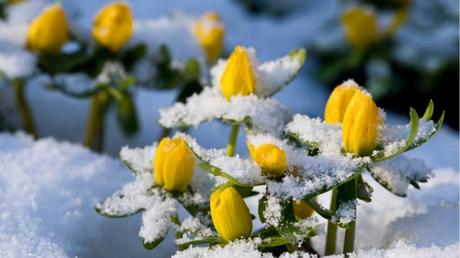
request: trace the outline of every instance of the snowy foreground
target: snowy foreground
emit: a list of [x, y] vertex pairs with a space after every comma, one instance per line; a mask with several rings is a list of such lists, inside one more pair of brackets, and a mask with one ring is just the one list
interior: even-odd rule
[[[47, 139], [36, 141], [21, 133], [0, 135], [0, 257], [168, 257], [175, 253], [171, 233], [167, 240], [156, 249], [150, 252], [144, 250], [137, 235], [140, 222], [139, 216], [121, 219], [108, 219], [97, 214], [94, 209], [94, 204], [107, 197], [124, 183], [130, 180], [130, 174], [120, 161], [106, 156], [94, 154], [78, 145]], [[358, 229], [356, 257], [458, 257], [459, 199], [459, 176], [457, 168], [435, 168], [435, 177], [427, 183], [419, 191], [411, 189], [407, 198], [396, 197], [368, 179], [375, 190], [372, 204], [361, 204], [358, 209]], [[234, 244], [223, 253], [195, 250], [191, 253], [178, 253], [177, 257], [187, 257], [198, 252], [208, 257], [266, 257], [259, 253], [249, 244]], [[450, 142], [449, 146], [455, 146], [458, 139], [455, 134], [447, 130], [442, 130], [432, 143], [438, 146]], [[321, 236], [313, 238], [314, 245], [320, 250], [324, 240]], [[431, 166], [440, 166], [438, 162], [428, 161]], [[434, 152], [427, 145], [424, 151]], [[415, 153], [416, 156], [424, 156], [423, 153]], [[255, 205], [250, 203], [252, 210]]]

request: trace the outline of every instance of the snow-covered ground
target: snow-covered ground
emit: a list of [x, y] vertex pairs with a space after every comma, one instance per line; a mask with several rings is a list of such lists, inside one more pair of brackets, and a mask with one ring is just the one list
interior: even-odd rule
[[[93, 154], [77, 144], [82, 140], [89, 101], [71, 99], [57, 92], [51, 92], [40, 87], [39, 83], [31, 82], [28, 86], [27, 93], [41, 136], [58, 138], [35, 141], [22, 134], [0, 134], [0, 257], [168, 257], [175, 252], [172, 235], [152, 252], [144, 250], [137, 235], [140, 222], [139, 215], [121, 219], [109, 219], [96, 214], [93, 204], [106, 198], [131, 178], [130, 174], [115, 157], [123, 145], [140, 146], [151, 144], [160, 133], [158, 109], [171, 104], [175, 97], [174, 92], [159, 92], [137, 89], [135, 97], [140, 119], [140, 133], [130, 138], [125, 138], [117, 125], [115, 114], [111, 112], [107, 119], [106, 151], [112, 157]], [[397, 198], [371, 180], [367, 180], [375, 189], [372, 203], [361, 203], [358, 208], [357, 246], [365, 249], [357, 252], [357, 257], [454, 257], [458, 256], [459, 230], [459, 138], [457, 132], [444, 127], [434, 139], [422, 147], [409, 153], [410, 156], [422, 158], [435, 170], [435, 177], [418, 190], [411, 189], [407, 198]], [[191, 15], [198, 15], [209, 10], [215, 10], [221, 14], [226, 28], [226, 43], [229, 49], [238, 44], [256, 47], [260, 61], [270, 60], [284, 55], [294, 48], [301, 47], [321, 34], [321, 24], [339, 12], [339, 6], [336, 0], [311, 2], [302, 10], [285, 19], [276, 20], [263, 16], [251, 17], [233, 1], [202, 0], [198, 2], [178, 0], [160, 1], [137, 0], [130, 2], [136, 19], [158, 19], [178, 11]], [[305, 113], [312, 116], [321, 116], [328, 92], [304, 72], [275, 97], [293, 112]], [[209, 122], [190, 132], [204, 147], [224, 147], [230, 128], [218, 122]], [[97, 10], [108, 0], [95, 0], [88, 2], [73, 0], [67, 0], [63, 3], [88, 26]], [[10, 88], [3, 85], [0, 89], [0, 107], [14, 113]], [[243, 155], [247, 153], [244, 134], [239, 137], [237, 151]], [[322, 250], [322, 237], [318, 237], [313, 240], [318, 250]], [[389, 114], [389, 120], [407, 119]], [[383, 250], [367, 250], [370, 248], [384, 249], [391, 248], [387, 252]], [[307, 56], [306, 70], [311, 69]], [[325, 202], [329, 197], [325, 195], [320, 199]], [[251, 205], [254, 210], [256, 203], [253, 198]]]

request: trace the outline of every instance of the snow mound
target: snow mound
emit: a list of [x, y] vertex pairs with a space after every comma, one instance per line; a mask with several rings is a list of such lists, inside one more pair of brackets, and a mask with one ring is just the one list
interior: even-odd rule
[[[96, 203], [117, 189], [121, 184], [129, 179], [130, 174], [119, 161], [92, 153], [81, 146], [53, 140], [49, 138], [34, 142], [31, 138], [23, 134], [0, 134], [0, 257], [25, 257], [31, 255], [35, 257], [99, 257], [103, 256], [146, 257], [149, 253], [140, 248], [136, 230], [139, 218], [119, 220], [111, 220], [98, 215], [94, 209]], [[162, 246], [158, 247], [158, 252], [172, 253], [174, 250], [171, 244], [166, 251]]]

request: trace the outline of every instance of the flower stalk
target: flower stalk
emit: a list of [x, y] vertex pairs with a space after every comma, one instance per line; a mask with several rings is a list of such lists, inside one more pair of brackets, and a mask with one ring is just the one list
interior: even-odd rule
[[231, 130], [227, 146], [227, 154], [229, 157], [233, 157], [235, 154], [236, 143], [238, 135], [240, 125], [239, 124], [235, 124], [234, 126], [233, 124]]
[[97, 152], [101, 152], [103, 148], [105, 128], [105, 116], [107, 112], [110, 102], [110, 97], [108, 91], [102, 90], [92, 97], [90, 111], [86, 126], [85, 134], [84, 139], [84, 145], [89, 148]]
[[[328, 223], [327, 227], [326, 242], [325, 251], [325, 255], [331, 255], [335, 253], [336, 247], [337, 229], [337, 225], [333, 223], [329, 220]], [[337, 195], [337, 190], [335, 187], [332, 191], [331, 195], [330, 210], [331, 212], [335, 213], [336, 209]]]
[[27, 133], [31, 135], [35, 138], [37, 138], [37, 133], [32, 113], [30, 109], [29, 105], [25, 96], [24, 89], [25, 88], [24, 81], [21, 79], [14, 79], [12, 82], [13, 89], [16, 101], [16, 103], [22, 122], [23, 128]]

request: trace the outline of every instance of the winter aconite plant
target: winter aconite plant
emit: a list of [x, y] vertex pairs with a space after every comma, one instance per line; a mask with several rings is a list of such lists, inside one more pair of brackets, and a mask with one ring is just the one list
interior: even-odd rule
[[[211, 119], [218, 119], [232, 126], [227, 149], [206, 149], [190, 136], [179, 132], [172, 138], [163, 138], [160, 142], [144, 148], [131, 149], [126, 147], [121, 150], [121, 159], [133, 173], [135, 180], [127, 184], [112, 196], [96, 206], [98, 213], [110, 217], [125, 217], [143, 211], [142, 223], [139, 233], [145, 247], [151, 249], [163, 240], [169, 230], [174, 230], [179, 251], [176, 257], [205, 257], [211, 253], [263, 252], [267, 258], [280, 255], [317, 253], [310, 244], [310, 238], [323, 234], [327, 222], [325, 254], [335, 253], [337, 228], [345, 228], [344, 253], [353, 252], [358, 200], [371, 201], [372, 188], [363, 180], [362, 174], [368, 172], [379, 183], [397, 196], [404, 197], [409, 184], [419, 189], [419, 183], [427, 181], [431, 173], [422, 160], [409, 159], [401, 154], [421, 145], [436, 133], [442, 124], [443, 116], [436, 123], [431, 120], [434, 105], [431, 101], [422, 118], [411, 108], [409, 125], [394, 126], [386, 123], [384, 112], [375, 104], [371, 95], [352, 80], [345, 81], [333, 91], [325, 109], [325, 120], [300, 114], [291, 115], [282, 105], [270, 97], [293, 79], [305, 62], [305, 50], [299, 49], [280, 59], [258, 64], [254, 49], [237, 46], [227, 60], [220, 60], [211, 68], [212, 84], [200, 93], [161, 111], [160, 123], [165, 127], [178, 128], [194, 126]], [[245, 128], [249, 157], [242, 157], [235, 152], [236, 136], [241, 125]], [[317, 195], [332, 191], [330, 208], [323, 207], [318, 201]], [[250, 207], [246, 201], [247, 197], [258, 198], [258, 207]], [[255, 227], [254, 219], [260, 221], [262, 226]], [[183, 207], [187, 214], [177, 214]]]

